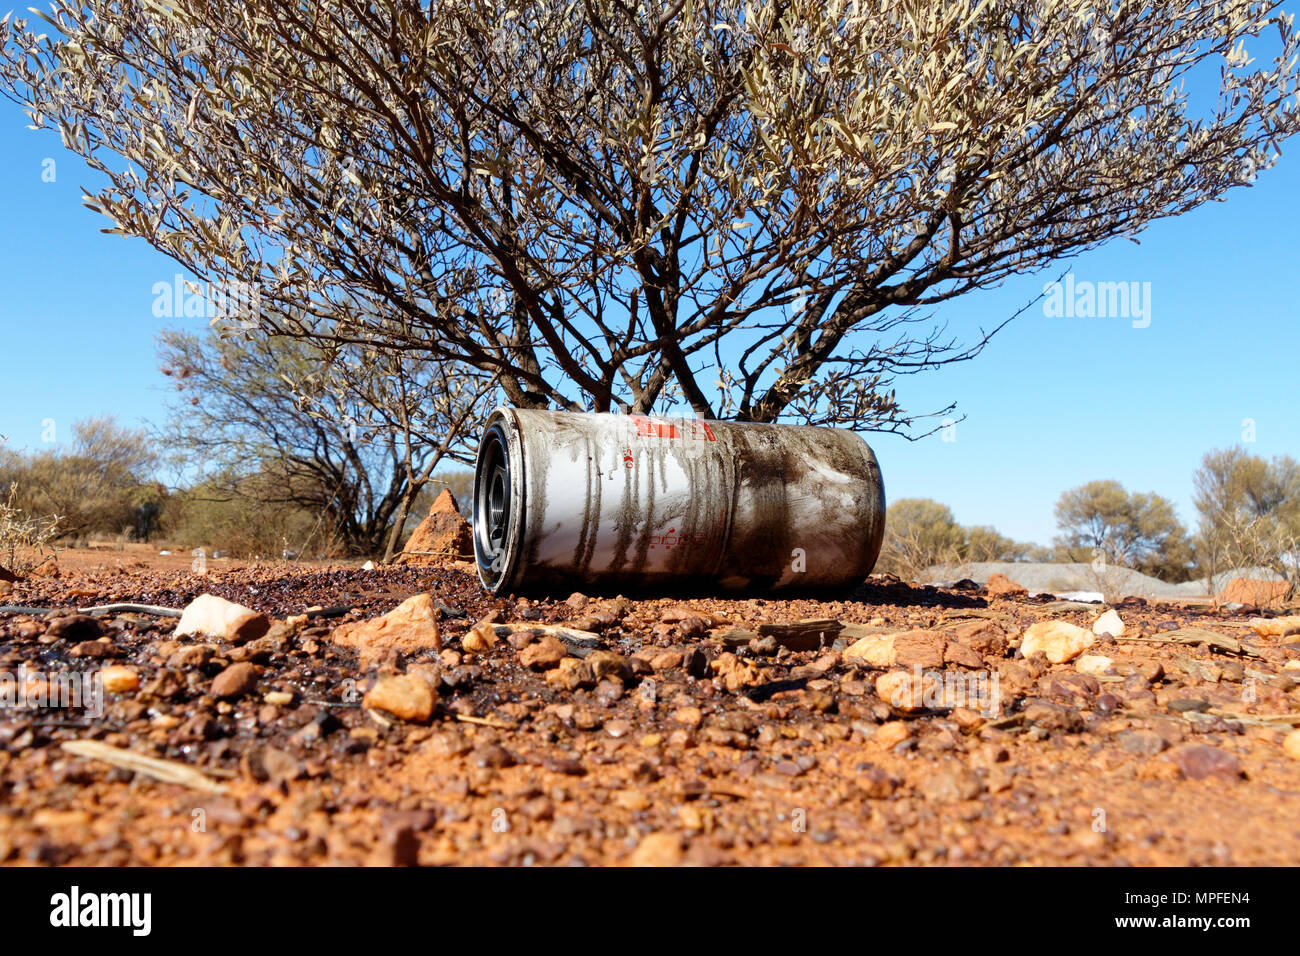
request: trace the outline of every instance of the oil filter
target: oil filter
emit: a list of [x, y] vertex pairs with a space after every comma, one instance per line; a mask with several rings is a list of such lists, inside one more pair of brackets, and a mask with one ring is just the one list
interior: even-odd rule
[[825, 590], [849, 588], [865, 579], [878, 557], [884, 531], [885, 507], [882, 477], [872, 449], [853, 432], [834, 428], [743, 423], [637, 415], [591, 414], [497, 407], [488, 417], [476, 461], [473, 525], [474, 550], [482, 583], [495, 593], [578, 588], [635, 590], [668, 586], [736, 591]]

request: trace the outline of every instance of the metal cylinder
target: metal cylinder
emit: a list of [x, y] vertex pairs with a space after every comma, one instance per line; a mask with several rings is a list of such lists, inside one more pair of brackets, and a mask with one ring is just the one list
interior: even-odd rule
[[816, 590], [850, 587], [866, 578], [878, 557], [884, 531], [885, 503], [881, 473], [871, 448], [856, 434], [840, 429], [605, 414], [587, 414], [497, 407], [488, 418], [477, 456], [473, 524], [474, 548], [482, 584], [495, 593], [588, 586], [594, 589], [643, 589], [669, 585], [737, 591]]

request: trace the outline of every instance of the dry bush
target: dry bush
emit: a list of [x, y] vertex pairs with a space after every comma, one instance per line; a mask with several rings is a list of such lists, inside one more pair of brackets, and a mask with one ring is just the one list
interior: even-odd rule
[[166, 539], [189, 552], [201, 547], [209, 557], [216, 551], [225, 551], [235, 558], [278, 558], [287, 551], [305, 556], [332, 555], [341, 551], [331, 526], [320, 514], [294, 504], [279, 501], [273, 493], [245, 487], [244, 494], [228, 496], [222, 488], [202, 484], [173, 494], [164, 517]]
[[86, 541], [93, 535], [119, 535], [125, 528], [137, 529], [150, 503], [158, 504], [157, 487], [150, 480], [157, 462], [152, 441], [143, 430], [121, 426], [110, 416], [78, 420], [72, 427], [72, 441], [66, 444], [29, 453], [10, 453], [0, 463], [0, 486], [18, 484], [10, 505], [34, 517], [58, 515], [58, 538]]
[[916, 580], [926, 569], [938, 565], [952, 567], [971, 562], [1000, 562], [1024, 560], [1035, 550], [1035, 546], [1010, 539], [988, 526], [965, 527], [957, 523], [949, 507], [930, 499], [907, 498], [894, 501], [887, 510], [886, 535], [876, 570], [893, 573], [906, 580]]
[[904, 498], [889, 504], [886, 519], [886, 533], [876, 570], [893, 573], [906, 580], [914, 580], [925, 569], [937, 564], [958, 564], [964, 541], [964, 533], [947, 506], [933, 500]]
[[17, 483], [11, 483], [5, 500], [0, 503], [0, 565], [19, 576], [24, 576], [55, 552], [49, 543], [58, 535], [59, 516], [39, 516], [27, 514], [15, 505], [18, 492]]
[[291, 339], [248, 333], [230, 339], [215, 331], [205, 337], [173, 330], [159, 337], [162, 372], [174, 380], [178, 395], [164, 433], [188, 482], [208, 486], [207, 496], [225, 500], [252, 496], [248, 510], [261, 503], [279, 506], [278, 514], [299, 511], [323, 517], [311, 548], [318, 548], [321, 535], [342, 539], [349, 554], [390, 557], [418, 495], [439, 466], [473, 461], [476, 437], [473, 428], [486, 414], [490, 379], [469, 374], [450, 364], [408, 356], [377, 354], [362, 348], [328, 349]]
[[[1048, 4], [695, 0], [691, 3], [515, 3], [232, 0], [54, 0], [38, 19], [10, 18], [0, 33], [0, 87], [103, 177], [86, 202], [119, 234], [140, 236], [200, 280], [256, 290], [262, 308], [250, 319], [270, 331], [461, 363], [497, 376], [510, 404], [605, 411], [688, 409], [699, 416], [905, 430], [924, 416], [899, 405], [898, 378], [974, 356], [997, 326], [951, 330], [933, 306], [1050, 265], [1223, 197], [1273, 164], [1300, 121], [1293, 104], [1300, 44], [1291, 20], [1274, 2], [1167, 0], [1159, 5], [1072, 0]], [[1192, 95], [1188, 76], [1212, 75], [1210, 96]]]
[[1292, 598], [1300, 585], [1300, 463], [1285, 455], [1269, 460], [1248, 453], [1243, 446], [1208, 452], [1193, 479], [1196, 492], [1194, 500], [1201, 519], [1197, 542], [1201, 573], [1210, 583], [1217, 572], [1254, 567], [1268, 568], [1290, 584]]

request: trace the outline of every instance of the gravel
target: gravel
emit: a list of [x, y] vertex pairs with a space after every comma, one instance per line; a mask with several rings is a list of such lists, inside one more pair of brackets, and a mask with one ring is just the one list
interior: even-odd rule
[[[1097, 572], [1090, 563], [1003, 562], [977, 562], [954, 566], [934, 566], [921, 573], [920, 581], [943, 587], [967, 578], [984, 585], [992, 574], [1000, 573], [1034, 593], [1102, 592], [1112, 596], [1132, 595], [1149, 599], [1176, 599], [1209, 596], [1204, 579], [1172, 584], [1127, 568], [1108, 566]], [[1221, 573], [1213, 578], [1213, 590], [1216, 594], [1231, 580], [1239, 577], [1266, 580], [1278, 580], [1276, 573], [1264, 568], [1248, 568]]]

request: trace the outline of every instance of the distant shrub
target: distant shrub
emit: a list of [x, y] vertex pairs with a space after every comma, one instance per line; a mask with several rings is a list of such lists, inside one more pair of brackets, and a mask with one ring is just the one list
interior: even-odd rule
[[118, 426], [110, 416], [75, 422], [71, 443], [29, 454], [8, 454], [0, 463], [0, 485], [17, 485], [11, 504], [27, 515], [58, 519], [56, 538], [85, 540], [93, 534], [114, 536], [140, 529], [146, 538], [154, 530], [148, 518], [149, 508], [157, 506], [163, 492], [149, 479], [158, 462], [152, 444], [145, 431]]
[[225, 497], [209, 486], [199, 485], [175, 493], [169, 498], [162, 516], [163, 534], [168, 541], [187, 550], [202, 548], [209, 554], [219, 550], [238, 558], [278, 558], [286, 550], [305, 557], [338, 554], [339, 546], [328, 526], [316, 513], [297, 505], [259, 499], [256, 495]]
[[25, 513], [15, 505], [18, 489], [16, 483], [11, 483], [3, 501], [0, 501], [0, 565], [17, 575], [24, 576], [43, 561], [52, 551], [49, 544], [57, 534], [58, 519], [54, 517], [33, 516]]

